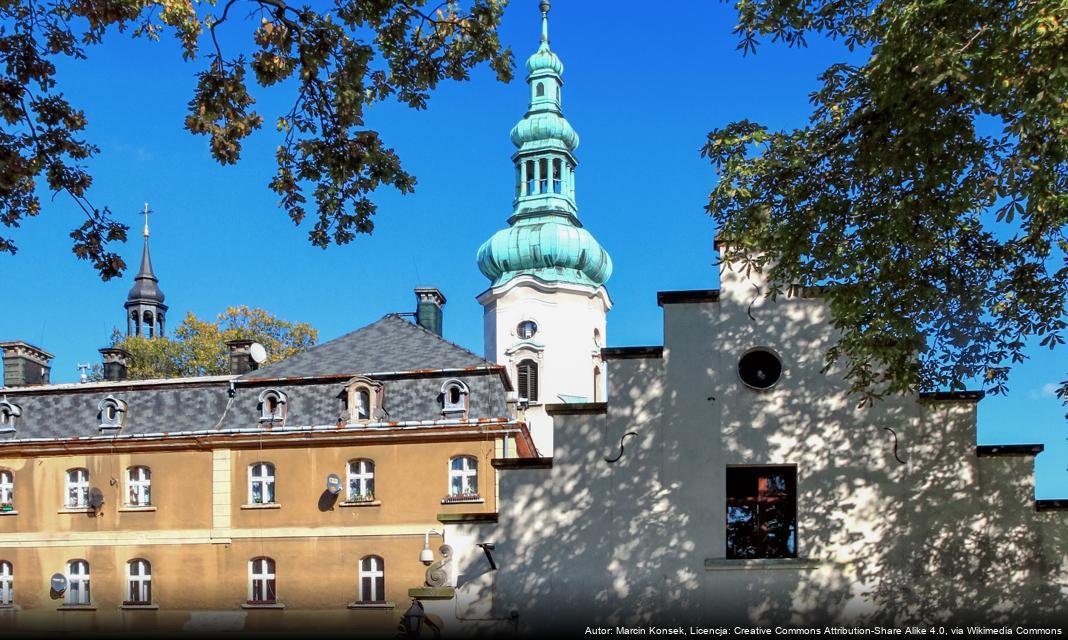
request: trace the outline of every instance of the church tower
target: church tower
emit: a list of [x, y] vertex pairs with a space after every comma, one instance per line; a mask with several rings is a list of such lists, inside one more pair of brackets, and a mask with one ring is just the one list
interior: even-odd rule
[[542, 27], [540, 47], [526, 62], [530, 101], [525, 117], [511, 130], [511, 139], [517, 149], [514, 155], [516, 189], [509, 226], [493, 235], [478, 251], [478, 266], [491, 283], [490, 288], [477, 297], [484, 308], [485, 357], [505, 366], [527, 406], [525, 414], [536, 445], [543, 455], [552, 455], [552, 422], [543, 405], [564, 402], [592, 402], [605, 400], [605, 377], [599, 351], [605, 342], [606, 315], [612, 304], [604, 285], [612, 273], [611, 257], [580, 223], [575, 198], [575, 151], [580, 138], [561, 113], [562, 62], [550, 48], [548, 34], [549, 1], [541, 1]]
[[145, 209], [144, 244], [140, 269], [130, 290], [125, 304], [127, 323], [127, 336], [142, 336], [150, 338], [164, 335], [165, 325], [165, 315], [168, 307], [163, 303], [165, 297], [158, 285], [158, 280], [153, 271], [149, 250], [148, 206], [146, 202]]

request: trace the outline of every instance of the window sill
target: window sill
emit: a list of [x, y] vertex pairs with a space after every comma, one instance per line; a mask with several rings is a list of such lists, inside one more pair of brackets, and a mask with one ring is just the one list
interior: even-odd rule
[[367, 609], [378, 610], [395, 609], [395, 603], [390, 601], [383, 601], [381, 602], [354, 602], [346, 605], [348, 609]]
[[122, 610], [158, 610], [160, 605], [151, 604], [124, 604], [119, 607]]
[[241, 609], [259, 609], [280, 610], [285, 608], [284, 604], [275, 602], [277, 603], [245, 603], [241, 605]]
[[6, 604], [0, 604], [0, 613], [11, 611], [17, 611], [21, 610], [21, 606], [17, 604], [13, 603], [8, 603]]
[[381, 505], [381, 500], [369, 500], [367, 501], [343, 502], [339, 505], [344, 508], [347, 507], [376, 507]]
[[281, 508], [281, 503], [262, 503], [260, 504], [246, 504], [241, 506], [240, 509], [245, 510], [277, 509]]
[[157, 507], [152, 505], [138, 506], [127, 505], [127, 506], [120, 507], [117, 511], [120, 512], [153, 512], [157, 511]]
[[65, 605], [58, 606], [57, 611], [96, 611], [97, 607], [93, 605]]
[[59, 514], [87, 514], [93, 511], [88, 507], [63, 507], [56, 512]]
[[0, 517], [7, 516], [14, 516], [18, 515], [19, 512], [16, 510], [9, 510], [5, 511], [0, 511]]
[[791, 570], [804, 571], [817, 569], [823, 564], [821, 560], [808, 558], [783, 558], [745, 559], [709, 558], [704, 561], [705, 571], [755, 570]]

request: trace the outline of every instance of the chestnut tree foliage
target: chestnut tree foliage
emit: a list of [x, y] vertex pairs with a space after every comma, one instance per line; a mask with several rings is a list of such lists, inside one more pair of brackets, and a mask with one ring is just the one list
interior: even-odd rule
[[[1004, 393], [1010, 366], [1025, 360], [1024, 346], [1032, 338], [1051, 350], [1065, 343], [1068, 278], [1068, 0], [738, 0], [740, 49], [753, 53], [761, 36], [800, 46], [813, 34], [838, 38], [866, 59], [862, 64], [834, 64], [822, 76], [807, 126], [791, 131], [774, 131], [751, 121], [735, 122], [711, 132], [702, 150], [720, 174], [707, 207], [727, 245], [723, 260], [766, 271], [773, 284], [768, 295], [779, 296], [818, 286], [831, 307], [840, 337], [825, 355], [827, 364], [844, 363], [853, 392], [862, 393], [862, 405], [885, 394], [919, 390], [958, 389], [977, 378], [993, 393]], [[1057, 394], [1065, 399], [1067, 381]]]
[[[86, 218], [72, 233], [74, 254], [91, 262], [104, 280], [120, 275], [126, 266], [109, 244], [126, 238], [127, 226], [117, 221], [108, 208], [89, 201], [91, 178], [84, 163], [100, 150], [82, 135], [87, 123], [85, 114], [65, 99], [55, 64], [62, 59], [86, 59], [92, 46], [123, 33], [155, 40], [166, 35], [179, 39], [185, 59], [200, 62], [196, 91], [190, 101], [185, 126], [192, 133], [209, 137], [212, 156], [223, 165], [239, 161], [243, 140], [263, 125], [265, 116], [255, 110], [254, 89], [286, 82], [293, 90], [292, 106], [285, 113], [269, 114], [278, 130], [277, 171], [268, 182], [295, 225], [311, 217], [310, 241], [319, 247], [345, 243], [372, 230], [375, 207], [368, 194], [383, 184], [410, 193], [416, 180], [402, 168], [399, 158], [364, 121], [365, 110], [376, 102], [394, 98], [416, 109], [425, 107], [429, 94], [442, 79], [465, 80], [474, 66], [487, 62], [503, 82], [511, 79], [512, 53], [499, 42], [497, 29], [506, 0], [433, 1], [421, 0], [330, 0], [307, 4], [281, 0], [0, 0], [0, 221], [8, 230], [42, 211], [39, 186], [71, 196]], [[9, 233], [1, 233], [0, 253], [14, 253], [17, 247]], [[235, 41], [247, 46], [230, 48]]]

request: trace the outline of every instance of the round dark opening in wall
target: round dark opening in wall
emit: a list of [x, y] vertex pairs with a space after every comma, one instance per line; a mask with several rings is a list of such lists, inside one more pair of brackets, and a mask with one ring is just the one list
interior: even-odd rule
[[774, 353], [765, 349], [755, 349], [743, 355], [739, 361], [738, 366], [739, 375], [744, 384], [752, 388], [762, 390], [769, 389], [779, 381], [782, 373], [782, 362]]

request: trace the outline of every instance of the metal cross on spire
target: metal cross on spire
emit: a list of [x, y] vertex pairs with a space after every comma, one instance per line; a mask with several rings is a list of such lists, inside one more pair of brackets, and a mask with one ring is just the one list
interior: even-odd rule
[[143, 214], [145, 217], [145, 222], [143, 234], [146, 238], [149, 236], [149, 230], [148, 217], [151, 212], [149, 208], [149, 204], [145, 201], [144, 206]]

